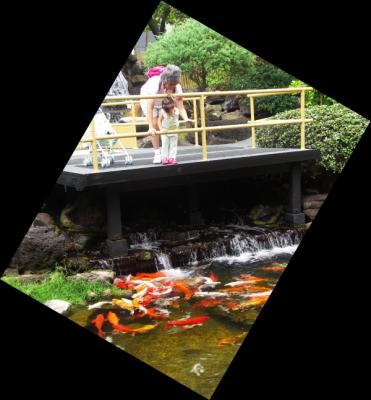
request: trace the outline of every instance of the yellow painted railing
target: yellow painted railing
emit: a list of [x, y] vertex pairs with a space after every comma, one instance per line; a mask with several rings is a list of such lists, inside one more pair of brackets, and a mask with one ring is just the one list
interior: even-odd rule
[[[292, 124], [300, 124], [300, 132], [301, 136], [300, 145], [300, 149], [305, 149], [305, 123], [313, 121], [305, 117], [305, 92], [313, 89], [310, 87], [295, 87], [297, 88], [265, 89], [230, 91], [198, 92], [188, 93], [181, 93], [184, 101], [193, 101], [193, 119], [189, 120], [194, 124], [193, 128], [181, 128], [171, 131], [172, 134], [195, 132], [195, 145], [198, 146], [198, 132], [201, 131], [202, 160], [207, 161], [206, 131], [229, 130], [239, 128], [251, 128], [251, 147], [256, 148], [256, 127]], [[209, 96], [230, 96], [232, 95], [247, 96], [250, 101], [250, 121], [244, 124], [214, 126], [210, 127], [206, 127], [205, 104], [205, 99]], [[288, 94], [295, 94], [300, 93], [300, 119], [276, 120], [255, 120], [255, 114], [254, 99], [257, 97]], [[135, 109], [135, 105], [138, 104], [140, 99], [154, 99], [167, 97], [166, 94], [148, 96], [144, 95], [120, 96], [110, 96], [105, 98], [102, 107], [107, 106], [119, 106], [131, 104], [132, 116], [131, 114], [131, 121], [127, 123], [134, 126], [145, 125], [149, 125], [145, 122], [138, 120]], [[95, 132], [94, 121], [89, 126], [91, 133], [90, 137], [84, 137], [80, 143], [90, 142], [92, 146], [92, 150], [93, 166], [94, 170], [98, 170], [97, 152], [96, 148], [97, 140], [107, 140], [107, 135], [101, 136], [97, 136]], [[146, 132], [143, 133], [133, 132], [129, 133], [116, 134], [114, 137], [118, 139], [123, 138], [144, 137], [150, 135]], [[200, 118], [200, 126], [198, 126], [197, 100], [199, 102]], [[157, 131], [159, 135], [168, 133]]]

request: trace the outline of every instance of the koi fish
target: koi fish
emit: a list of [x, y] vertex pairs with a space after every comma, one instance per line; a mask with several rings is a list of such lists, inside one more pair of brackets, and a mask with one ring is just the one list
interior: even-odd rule
[[152, 307], [147, 309], [147, 315], [151, 318], [166, 318], [169, 314], [170, 313], [166, 310], [160, 310], [163, 312], [156, 312], [156, 308]]
[[246, 284], [250, 283], [244, 280], [242, 281], [236, 281], [225, 284], [224, 286], [234, 287], [237, 286], [248, 285]]
[[132, 314], [134, 314], [134, 306], [131, 300], [126, 299], [122, 298], [121, 300], [119, 299], [114, 299], [116, 298], [112, 299], [112, 303], [128, 311]]
[[210, 307], [214, 307], [214, 306], [222, 304], [222, 302], [221, 300], [213, 299], [204, 299], [206, 300], [201, 300], [201, 301], [193, 305], [192, 308]]
[[245, 336], [247, 332], [244, 332], [238, 335], [222, 339], [218, 342], [218, 346], [221, 347], [227, 345], [232, 345], [236, 344], [237, 341]]
[[144, 333], [149, 331], [155, 328], [159, 323], [155, 323], [157, 324], [150, 325], [146, 325], [140, 328], [136, 329], [135, 328], [135, 333]]
[[90, 305], [87, 307], [88, 309], [89, 310], [97, 308], [101, 308], [102, 305], [108, 304], [112, 304], [112, 302], [106, 301], [103, 301], [95, 303], [91, 305]]
[[192, 325], [197, 324], [201, 324], [205, 321], [209, 319], [209, 317], [207, 316], [198, 316], [200, 317], [196, 317], [187, 319], [176, 320], [172, 321], [168, 321], [164, 324], [168, 327], [177, 326]]
[[214, 273], [210, 273], [210, 274], [209, 278], [214, 282], [218, 282], [218, 278], [216, 277]]
[[103, 335], [102, 327], [104, 322], [106, 321], [106, 319], [103, 314], [98, 314], [95, 319], [90, 322], [94, 324], [95, 324], [96, 327], [98, 331], [98, 336], [102, 337]]
[[272, 292], [272, 290], [268, 290], [268, 291], [256, 293], [250, 293], [245, 296], [246, 297], [250, 297], [248, 298], [252, 297], [254, 298], [257, 297], [264, 297], [268, 296], [269, 298], [269, 296]]
[[279, 272], [283, 271], [285, 268], [285, 266], [281, 265], [278, 265], [274, 266], [264, 266], [257, 269], [265, 271]]
[[241, 277], [245, 278], [243, 280], [244, 282], [253, 283], [261, 282], [267, 280], [264, 278], [258, 277], [254, 277], [250, 275], [246, 274], [241, 274]]
[[166, 276], [165, 273], [161, 272], [156, 272], [152, 273], [140, 273], [136, 274], [134, 278], [131, 279], [133, 280], [147, 278], [153, 278], [164, 277]]
[[158, 324], [159, 323], [151, 325], [146, 325], [140, 328], [134, 329], [126, 327], [122, 325], [118, 325], [114, 324], [112, 326], [113, 328], [120, 331], [124, 333], [130, 333], [134, 334], [139, 333], [144, 333], [155, 328]]
[[143, 296], [147, 293], [148, 289], [147, 287], [143, 287], [145, 288], [141, 290], [132, 296], [133, 299], [140, 298], [145, 297]]
[[263, 292], [271, 290], [270, 288], [254, 285], [248, 288], [249, 291], [256, 292]]
[[202, 278], [205, 282], [204, 284], [199, 286], [198, 290], [201, 290], [208, 287], [214, 288], [217, 285], [221, 283], [221, 282], [213, 279], [217, 279], [215, 275], [213, 275], [213, 278], [206, 277], [202, 277]]
[[230, 296], [226, 293], [218, 292], [210, 292], [196, 291], [193, 296], [196, 297], [228, 297]]
[[119, 325], [119, 320], [118, 315], [111, 311], [109, 311], [107, 316], [107, 320], [112, 324], [110, 325]]
[[173, 286], [184, 293], [184, 296], [185, 294], [184, 300], [189, 300], [192, 296], [193, 294], [191, 290], [186, 286], [183, 283], [179, 282], [175, 282], [174, 281]]

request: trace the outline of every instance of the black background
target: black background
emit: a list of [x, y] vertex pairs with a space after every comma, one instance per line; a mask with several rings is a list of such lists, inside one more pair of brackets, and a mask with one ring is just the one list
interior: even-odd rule
[[[213, 397], [217, 399], [252, 397], [252, 393], [296, 396], [351, 393], [352, 398], [358, 398], [357, 392], [366, 389], [362, 359], [366, 359], [365, 316], [368, 288], [370, 209], [367, 191], [370, 180], [370, 128], [364, 135], [279, 282]], [[56, 4], [51, 8], [29, 6], [6, 13], [10, 26], [3, 34], [5, 44], [3, 64], [7, 69], [3, 74], [3, 97], [5, 101], [1, 139], [3, 161], [0, 174], [2, 186], [1, 241], [1, 270], [5, 268], [43, 203], [157, 5], [155, 0], [140, 3], [123, 2], [118, 6], [92, 6], [83, 10]], [[70, 395], [123, 397], [130, 392], [137, 398], [195, 399], [199, 396], [23, 294], [0, 282], [1, 331], [2, 390], [11, 389], [13, 394], [42, 395]], [[368, 94], [370, 90], [369, 31], [366, 10], [337, 7], [325, 12], [323, 4], [305, 3], [303, 8], [266, 4], [241, 6], [241, 2], [229, 1], [222, 5], [204, 1], [205, 10], [188, 2], [168, 0], [171, 4], [357, 112], [370, 119]]]

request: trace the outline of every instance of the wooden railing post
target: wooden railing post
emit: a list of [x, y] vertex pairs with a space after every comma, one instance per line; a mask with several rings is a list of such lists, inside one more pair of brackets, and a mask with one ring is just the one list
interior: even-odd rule
[[[198, 128], [198, 123], [197, 106], [197, 101], [195, 98], [193, 101], [193, 108], [194, 124], [194, 128]], [[199, 146], [198, 139], [198, 131], [195, 131], [195, 146]]]
[[[251, 96], [249, 96], [250, 100], [250, 118], [251, 122], [254, 122], [255, 120], [254, 102], [254, 98], [251, 94]], [[256, 148], [256, 133], [254, 125], [252, 128], [251, 126], [251, 144], [252, 148]]]
[[205, 108], [205, 96], [201, 94], [200, 99], [200, 114], [201, 118], [202, 146], [202, 152], [203, 160], [207, 160], [207, 154], [206, 135], [206, 127]]

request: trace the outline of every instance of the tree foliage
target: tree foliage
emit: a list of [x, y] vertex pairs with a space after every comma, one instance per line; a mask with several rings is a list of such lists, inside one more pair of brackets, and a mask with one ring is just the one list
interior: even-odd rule
[[172, 30], [158, 37], [157, 41], [149, 44], [144, 58], [145, 66], [149, 68], [156, 65], [176, 64], [198, 85], [199, 90], [204, 90], [208, 87], [211, 89], [224, 89], [229, 88], [230, 80], [232, 76], [240, 74], [254, 68], [254, 55], [221, 35], [198, 22], [192, 19], [188, 19]]
[[[337, 102], [333, 99], [323, 94], [317, 90], [313, 89], [314, 90], [306, 91], [305, 96], [306, 105], [308, 106], [321, 105], [331, 105], [336, 103]], [[309, 86], [303, 82], [299, 80], [293, 80], [290, 85], [290, 87], [294, 87]]]
[[166, 32], [166, 24], [176, 25], [184, 21], [188, 16], [164, 2], [161, 1], [159, 5], [155, 11], [148, 24], [148, 27], [156, 37]]
[[[233, 90], [256, 89], [284, 88], [289, 86], [294, 78], [290, 75], [272, 64], [258, 57], [256, 59], [256, 66], [254, 70], [248, 71], [241, 75], [237, 75], [232, 78], [230, 89]], [[283, 95], [281, 96], [273, 96], [258, 98], [256, 98], [255, 103], [256, 111], [260, 113], [265, 113], [271, 115], [291, 109], [297, 108], [298, 104], [298, 100], [294, 97], [290, 95]], [[244, 99], [243, 103], [248, 103], [249, 99]]]

